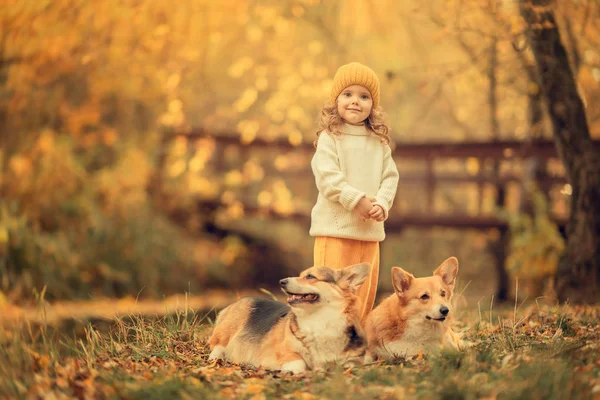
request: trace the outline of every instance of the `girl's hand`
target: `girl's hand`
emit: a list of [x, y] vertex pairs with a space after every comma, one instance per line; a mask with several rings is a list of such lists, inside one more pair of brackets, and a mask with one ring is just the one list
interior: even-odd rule
[[365, 221], [371, 218], [370, 215], [370, 211], [374, 208], [370, 200], [365, 197], [364, 197], [359, 200], [359, 201], [355, 207], [354, 210], [361, 218], [364, 222]]
[[380, 205], [376, 205], [372, 207], [372, 208], [369, 212], [369, 216], [379, 222], [383, 221], [385, 215], [383, 209]]

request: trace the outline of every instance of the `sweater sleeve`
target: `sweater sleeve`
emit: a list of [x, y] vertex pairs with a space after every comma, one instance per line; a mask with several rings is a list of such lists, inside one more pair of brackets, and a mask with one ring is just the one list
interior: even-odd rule
[[331, 201], [340, 203], [343, 207], [349, 211], [353, 210], [365, 193], [353, 187], [346, 182], [346, 178], [340, 168], [335, 141], [328, 133], [322, 132], [319, 136], [316, 152], [312, 160], [311, 165], [315, 178], [317, 188], [324, 197]]
[[391, 150], [389, 146], [385, 144], [385, 149], [383, 163], [383, 168], [382, 177], [379, 189], [375, 197], [375, 201], [372, 205], [379, 205], [384, 210], [384, 219], [387, 219], [389, 211], [392, 205], [396, 194], [399, 177], [396, 165], [391, 155]]

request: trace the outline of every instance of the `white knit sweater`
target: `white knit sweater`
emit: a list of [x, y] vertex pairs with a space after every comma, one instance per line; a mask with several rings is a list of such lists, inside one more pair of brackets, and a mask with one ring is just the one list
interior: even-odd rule
[[377, 199], [374, 203], [381, 206], [387, 219], [389, 210], [393, 204], [398, 182], [398, 171], [391, 155], [391, 148], [364, 127], [345, 124], [343, 136], [335, 136], [323, 131], [319, 136], [316, 151], [311, 163], [319, 193], [316, 203], [312, 210], [310, 236], [327, 236], [368, 241], [382, 241], [385, 237], [384, 224], [373, 219], [365, 221], [353, 210], [361, 198], [365, 196]]

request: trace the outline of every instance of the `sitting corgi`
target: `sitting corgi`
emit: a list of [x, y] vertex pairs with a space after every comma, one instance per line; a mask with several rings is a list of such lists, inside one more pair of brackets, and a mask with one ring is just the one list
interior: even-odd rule
[[404, 357], [412, 357], [425, 350], [443, 345], [458, 349], [462, 347], [460, 341], [450, 326], [451, 308], [450, 303], [458, 270], [458, 261], [454, 256], [446, 260], [436, 269], [431, 277], [418, 278], [398, 267], [392, 267], [392, 282], [395, 293], [387, 298], [368, 315], [366, 322], [368, 346], [365, 362], [372, 362], [378, 358], [391, 359], [399, 356]]
[[325, 267], [312, 267], [302, 272], [299, 277], [291, 277], [280, 280], [281, 289], [288, 295], [287, 301], [289, 305], [272, 300], [260, 298], [243, 298], [222, 310], [218, 315], [213, 333], [209, 340], [211, 351], [209, 359], [224, 359], [237, 363], [297, 373], [320, 366], [330, 361], [362, 361], [366, 350], [366, 336], [360, 323], [360, 312], [362, 305], [356, 293], [369, 274], [370, 266], [367, 262], [336, 270]]

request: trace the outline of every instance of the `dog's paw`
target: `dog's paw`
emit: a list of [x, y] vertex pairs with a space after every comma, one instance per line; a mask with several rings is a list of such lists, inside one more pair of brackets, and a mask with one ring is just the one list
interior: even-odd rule
[[367, 353], [366, 353], [364, 357], [363, 362], [365, 364], [370, 364], [376, 361], [376, 359], [373, 354]]
[[293, 374], [299, 374], [305, 372], [307, 368], [306, 367], [306, 363], [302, 360], [296, 360], [294, 361], [283, 364], [283, 365], [281, 369], [282, 372], [289, 372]]
[[225, 347], [223, 346], [218, 345], [213, 349], [208, 358], [208, 360], [224, 359], [223, 358], [225, 351]]

